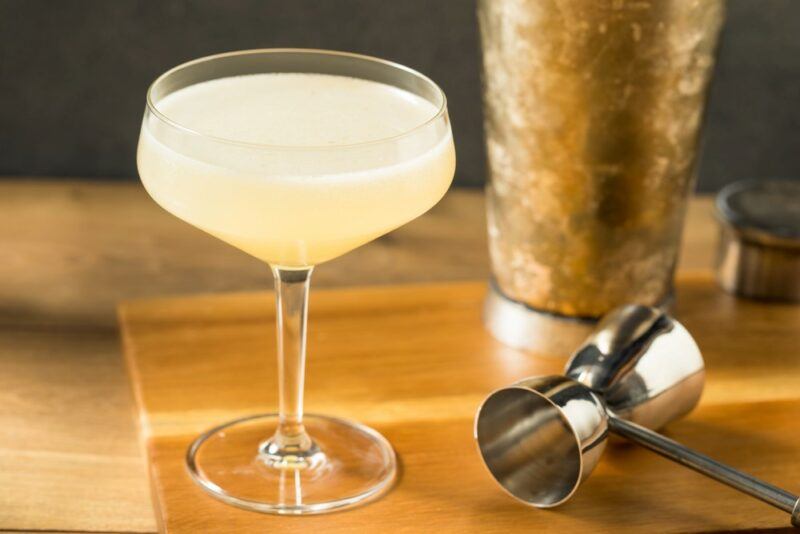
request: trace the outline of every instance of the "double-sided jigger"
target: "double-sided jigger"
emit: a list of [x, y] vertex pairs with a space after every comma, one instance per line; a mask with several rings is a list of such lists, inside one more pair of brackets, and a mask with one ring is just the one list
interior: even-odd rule
[[556, 506], [568, 500], [592, 471], [604, 450], [609, 430], [670, 459], [791, 514], [793, 525], [800, 526], [800, 500], [793, 494], [709, 458], [653, 431], [686, 414], [698, 403], [704, 385], [704, 364], [700, 351], [688, 331], [679, 323], [658, 309], [642, 306], [626, 306], [613, 311], [605, 317], [567, 364], [565, 376], [532, 377], [491, 393], [478, 410], [475, 425], [475, 434], [482, 457], [491, 474], [510, 495], [529, 505], [546, 508]]

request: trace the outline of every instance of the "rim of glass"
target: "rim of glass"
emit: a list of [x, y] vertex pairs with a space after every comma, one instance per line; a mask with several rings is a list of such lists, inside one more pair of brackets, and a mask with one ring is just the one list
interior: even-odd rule
[[[416, 70], [396, 62], [362, 54], [325, 49], [303, 48], [263, 48], [233, 51], [204, 56], [178, 65], [161, 74], [149, 85], [146, 96], [146, 108], [160, 120], [172, 127], [187, 133], [214, 141], [231, 145], [255, 149], [294, 150], [337, 150], [369, 146], [398, 140], [408, 136], [438, 120], [447, 112], [447, 101], [445, 93], [433, 80]], [[275, 53], [309, 53], [324, 56], [341, 56], [376, 63], [405, 72], [422, 80], [434, 88], [441, 98], [441, 103], [436, 113], [423, 122], [404, 132], [387, 137], [354, 143], [335, 145], [284, 145], [241, 141], [207, 134], [188, 127], [170, 118], [159, 110], [153, 100], [152, 95], [154, 89], [160, 82], [174, 73], [194, 65], [227, 57], [243, 55], [268, 54]]]

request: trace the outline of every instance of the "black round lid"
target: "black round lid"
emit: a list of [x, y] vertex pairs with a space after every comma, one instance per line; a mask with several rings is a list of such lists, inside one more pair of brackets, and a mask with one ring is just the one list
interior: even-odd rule
[[744, 238], [779, 246], [800, 246], [800, 181], [786, 180], [748, 180], [733, 183], [723, 188], [717, 195], [716, 206], [722, 221], [741, 233]]

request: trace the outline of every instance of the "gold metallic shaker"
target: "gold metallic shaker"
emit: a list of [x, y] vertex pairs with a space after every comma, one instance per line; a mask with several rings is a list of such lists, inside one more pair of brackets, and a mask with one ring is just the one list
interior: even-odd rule
[[[487, 192], [490, 252], [494, 281], [486, 307], [487, 326], [498, 338], [512, 345], [568, 355], [591, 328], [591, 321], [624, 302], [658, 306], [670, 297], [687, 198], [693, 184], [699, 132], [717, 42], [724, 15], [724, 0], [481, 0], [478, 9], [483, 51], [485, 120], [490, 178]], [[558, 338], [560, 346], [538, 342]]]

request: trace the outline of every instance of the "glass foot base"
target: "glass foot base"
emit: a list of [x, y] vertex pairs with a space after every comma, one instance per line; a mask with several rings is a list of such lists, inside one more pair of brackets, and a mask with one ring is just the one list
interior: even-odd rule
[[305, 468], [277, 467], [267, 454], [259, 452], [265, 440], [274, 434], [278, 423], [278, 414], [263, 414], [235, 420], [211, 429], [197, 438], [188, 449], [186, 460], [190, 475], [204, 490], [224, 502], [246, 509], [267, 513], [294, 515], [323, 513], [343, 509], [367, 502], [380, 496], [390, 489], [397, 475], [397, 460], [393, 449], [386, 439], [375, 431], [360, 424], [328, 416], [306, 414], [303, 419], [304, 426], [316, 445], [315, 460]]

